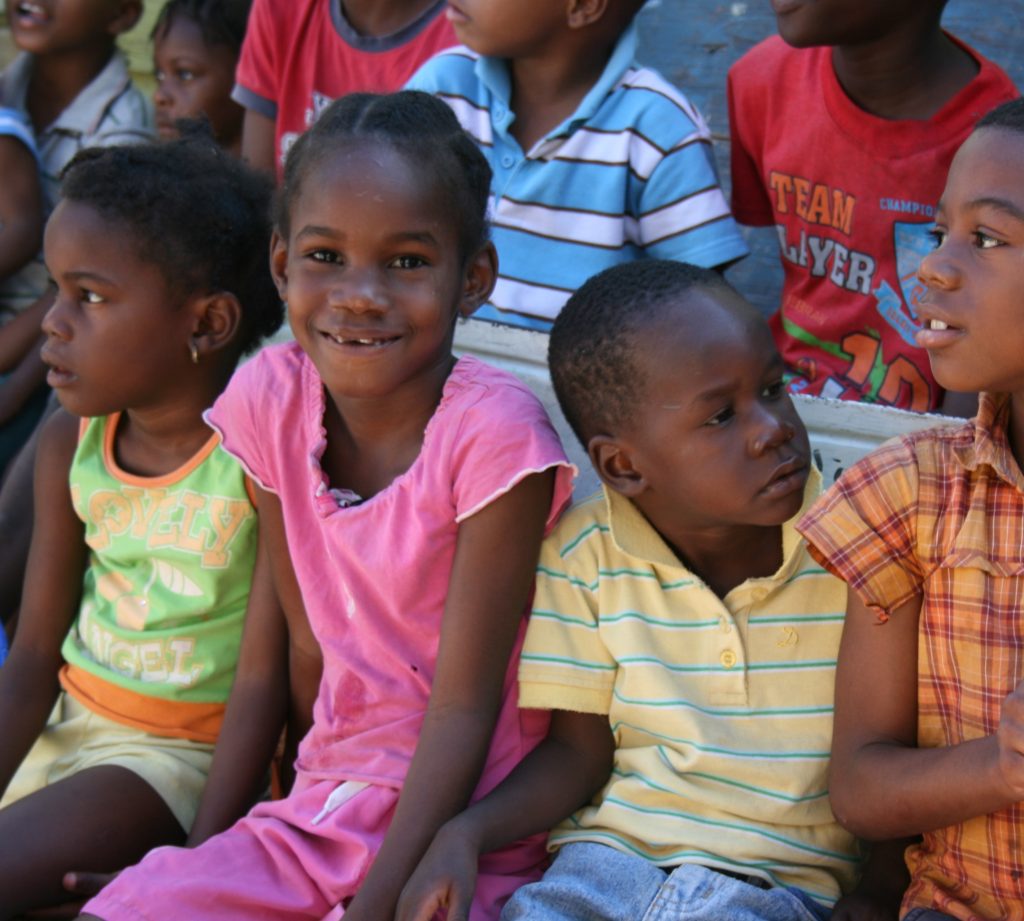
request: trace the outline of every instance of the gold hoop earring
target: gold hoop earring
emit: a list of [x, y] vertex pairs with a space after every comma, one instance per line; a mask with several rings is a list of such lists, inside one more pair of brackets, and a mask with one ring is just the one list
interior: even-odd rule
[[192, 363], [197, 365], [199, 361], [199, 356], [198, 349], [196, 345], [195, 341], [190, 339], [189, 343], [190, 355]]

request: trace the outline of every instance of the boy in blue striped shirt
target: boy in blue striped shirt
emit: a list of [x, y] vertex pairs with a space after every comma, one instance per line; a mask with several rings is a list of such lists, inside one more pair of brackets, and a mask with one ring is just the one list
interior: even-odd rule
[[820, 476], [812, 469], [806, 431], [783, 385], [783, 366], [765, 320], [713, 271], [668, 261], [646, 260], [609, 269], [584, 285], [569, 301], [551, 332], [549, 363], [560, 404], [602, 478], [603, 491], [565, 514], [542, 548], [534, 604], [519, 671], [520, 706], [552, 710], [551, 733], [499, 787], [444, 826], [403, 893], [399, 921], [425, 921], [444, 905], [450, 921], [464, 919], [478, 859], [501, 842], [553, 826], [548, 843], [558, 856], [541, 881], [521, 888], [506, 905], [501, 921], [825, 921], [894, 921], [905, 879], [900, 860], [886, 847], [859, 888], [860, 848], [830, 813], [827, 780], [835, 667], [847, 588], [811, 559], [793, 524], [820, 492]]
[[475, 316], [512, 325], [547, 330], [571, 293], [590, 277], [610, 266], [646, 257], [685, 261], [705, 267], [723, 267], [748, 253], [719, 185], [708, 128], [694, 106], [655, 71], [635, 65], [637, 37], [633, 19], [643, 0], [603, 0], [599, 2], [536, 0], [454, 0], [446, 11], [463, 46], [442, 53], [425, 63], [408, 86], [436, 94], [449, 103], [487, 157], [493, 171], [492, 206], [493, 237], [499, 254], [499, 278], [491, 299]]

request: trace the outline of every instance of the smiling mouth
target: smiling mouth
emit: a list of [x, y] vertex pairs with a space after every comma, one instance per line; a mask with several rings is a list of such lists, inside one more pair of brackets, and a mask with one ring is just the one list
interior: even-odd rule
[[28, 21], [35, 24], [46, 22], [49, 18], [49, 14], [46, 8], [37, 3], [31, 2], [31, 0], [24, 0], [16, 6], [16, 15], [19, 21]]
[[392, 344], [399, 340], [400, 336], [380, 337], [361, 337], [345, 336], [328, 333], [322, 334], [330, 340], [338, 345], [347, 347], [364, 348], [370, 350], [380, 349]]

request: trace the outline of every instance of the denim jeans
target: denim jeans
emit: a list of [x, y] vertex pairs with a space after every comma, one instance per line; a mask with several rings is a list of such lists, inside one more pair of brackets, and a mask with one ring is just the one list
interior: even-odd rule
[[914, 909], [905, 916], [904, 921], [955, 921], [952, 916], [935, 910], [918, 908]]
[[784, 887], [761, 888], [699, 865], [687, 864], [666, 871], [637, 856], [624, 853], [605, 845], [584, 842], [564, 846], [541, 881], [519, 888], [501, 913], [501, 921], [677, 921], [825, 921], [831, 912], [798, 890]]

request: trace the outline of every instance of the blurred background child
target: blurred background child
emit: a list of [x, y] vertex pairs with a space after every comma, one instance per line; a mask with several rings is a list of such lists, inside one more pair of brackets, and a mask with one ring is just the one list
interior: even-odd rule
[[205, 116], [218, 143], [233, 154], [240, 155], [244, 109], [231, 99], [237, 64], [252, 0], [169, 0], [162, 9], [152, 32], [154, 73], [156, 84], [153, 96], [158, 134], [164, 139], [178, 136], [177, 120]]
[[944, 0], [795, 0], [776, 6], [779, 33], [749, 51], [729, 72], [729, 105], [732, 146], [733, 209], [742, 224], [776, 226], [785, 279], [780, 306], [770, 320], [794, 392], [881, 403], [924, 412], [940, 408], [969, 415], [977, 401], [947, 399], [915, 339], [922, 288], [915, 275], [922, 255], [930, 250], [934, 209], [955, 151], [983, 113], [1018, 94], [1005, 72], [941, 28]]
[[135, 861], [154, 845], [184, 840], [202, 791], [235, 669], [258, 532], [249, 482], [201, 416], [226, 384], [240, 355], [278, 327], [282, 310], [267, 269], [269, 183], [205, 139], [83, 152], [63, 180], [63, 197], [47, 226], [45, 250], [58, 295], [43, 322], [48, 379], [63, 405], [42, 432], [35, 477], [36, 519], [17, 636], [0, 674], [0, 892], [0, 919], [65, 900], [61, 877], [68, 870], [112, 871]]
[[591, 276], [612, 265], [645, 257], [682, 260], [705, 267], [724, 267], [747, 253], [718, 181], [709, 129], [691, 102], [653, 70], [636, 65], [637, 34], [633, 20], [643, 0], [620, 0], [584, 5], [536, 0], [525, 5], [498, 0], [457, 0], [447, 12], [464, 47], [436, 56], [413, 77], [408, 86], [437, 94], [450, 104], [488, 159], [493, 172], [493, 226], [501, 273], [492, 296], [476, 317], [546, 331], [570, 294]]
[[444, 14], [445, 0], [398, 0], [386, 3], [375, 0], [255, 0], [238, 69], [233, 98], [244, 107], [243, 156], [252, 165], [281, 176], [287, 150], [334, 98], [356, 91], [386, 92], [399, 89], [423, 61], [456, 41]]

